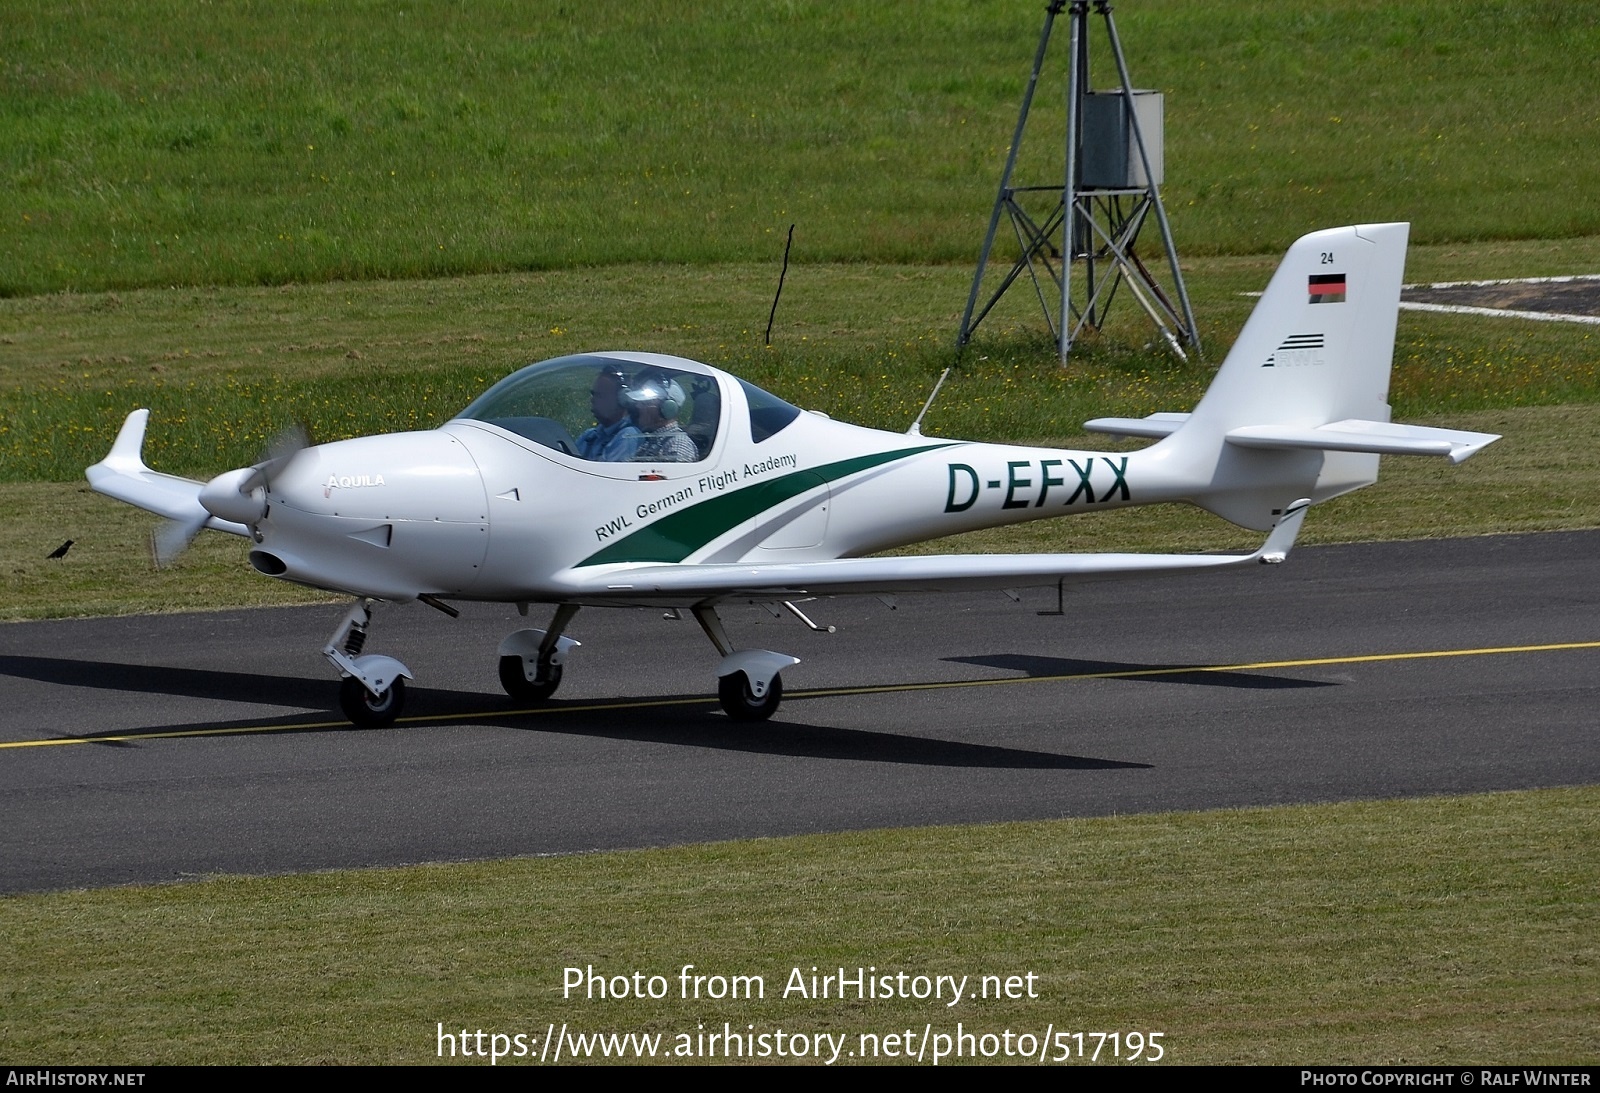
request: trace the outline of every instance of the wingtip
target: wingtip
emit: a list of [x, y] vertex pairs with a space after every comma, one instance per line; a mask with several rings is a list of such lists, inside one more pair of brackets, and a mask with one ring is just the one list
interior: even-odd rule
[[1479, 434], [1476, 440], [1459, 444], [1452, 448], [1447, 458], [1450, 465], [1458, 465], [1503, 437], [1499, 434]]
[[1308, 498], [1300, 498], [1284, 508], [1267, 539], [1257, 555], [1258, 561], [1264, 564], [1278, 564], [1286, 559], [1296, 540], [1311, 502]]
[[96, 467], [103, 467], [122, 473], [137, 473], [147, 470], [142, 458], [142, 451], [149, 414], [147, 407], [131, 411], [124, 421], [109, 453]]

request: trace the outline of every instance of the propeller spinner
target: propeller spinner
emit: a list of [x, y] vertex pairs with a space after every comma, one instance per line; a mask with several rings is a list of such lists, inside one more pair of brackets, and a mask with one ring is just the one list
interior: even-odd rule
[[277, 433], [268, 445], [265, 458], [253, 466], [234, 469], [215, 476], [202, 487], [197, 499], [205, 511], [190, 518], [170, 520], [154, 533], [153, 548], [157, 568], [166, 568], [187, 549], [211, 517], [254, 528], [267, 512], [267, 496], [273, 478], [285, 471], [299, 453], [311, 445], [306, 426], [296, 423]]

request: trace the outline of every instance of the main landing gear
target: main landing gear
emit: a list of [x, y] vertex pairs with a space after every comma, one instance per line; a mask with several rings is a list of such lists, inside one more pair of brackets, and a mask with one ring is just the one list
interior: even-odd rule
[[720, 705], [732, 720], [748, 722], [768, 720], [776, 711], [782, 699], [781, 670], [799, 662], [799, 658], [767, 650], [749, 650], [735, 651], [714, 608], [708, 606], [692, 608], [695, 618], [723, 658], [718, 667]]
[[405, 695], [405, 681], [413, 675], [403, 663], [392, 657], [362, 653], [371, 619], [370, 600], [361, 599], [351, 606], [322, 652], [341, 674], [340, 706], [352, 723], [360, 727], [382, 727], [393, 723], [403, 710]]
[[507, 694], [518, 703], [542, 701], [551, 697], [560, 685], [566, 652], [582, 644], [561, 634], [580, 609], [578, 605], [562, 604], [557, 608], [549, 630], [527, 629], [514, 632], [501, 642], [499, 648], [499, 678]]
[[[697, 607], [691, 611], [723, 658], [717, 669], [719, 702], [730, 719], [747, 722], [765, 720], [774, 715], [782, 699], [781, 670], [799, 662], [798, 658], [766, 650], [735, 651], [713, 607]], [[506, 693], [516, 702], [536, 702], [550, 698], [560, 685], [566, 653], [581, 643], [562, 635], [580, 608], [566, 603], [558, 607], [548, 630], [524, 629], [507, 636], [499, 645], [499, 678]]]
[[[352, 723], [360, 727], [382, 727], [392, 724], [404, 710], [406, 681], [414, 677], [406, 665], [393, 657], [362, 653], [371, 621], [370, 599], [361, 599], [350, 607], [322, 652], [341, 675], [340, 707]], [[767, 721], [777, 710], [783, 697], [781, 670], [800, 662], [796, 657], [761, 649], [735, 650], [713, 606], [693, 607], [692, 614], [723, 658], [717, 667], [719, 701], [726, 715], [737, 722]], [[579, 605], [563, 604], [557, 608], [548, 630], [524, 629], [513, 633], [500, 642], [498, 672], [504, 690], [517, 703], [534, 703], [550, 698], [560, 686], [566, 654], [581, 643], [562, 634], [579, 611]]]

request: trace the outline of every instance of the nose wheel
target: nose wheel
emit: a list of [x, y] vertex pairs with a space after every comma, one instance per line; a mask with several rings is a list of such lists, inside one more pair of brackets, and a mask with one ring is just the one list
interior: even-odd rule
[[404, 664], [392, 657], [362, 653], [371, 619], [369, 601], [363, 599], [356, 602], [346, 614], [323, 651], [324, 655], [341, 674], [340, 705], [347, 718], [356, 726], [366, 728], [383, 727], [393, 723], [401, 714], [405, 698], [405, 680], [412, 676]]
[[396, 678], [390, 686], [375, 695], [357, 678], [347, 677], [340, 682], [340, 705], [347, 718], [356, 726], [364, 728], [379, 728], [392, 724], [400, 714], [404, 705], [405, 691], [403, 678]]

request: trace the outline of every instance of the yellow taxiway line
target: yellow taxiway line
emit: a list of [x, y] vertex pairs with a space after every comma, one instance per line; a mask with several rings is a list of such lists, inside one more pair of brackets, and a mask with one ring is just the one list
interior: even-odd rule
[[[1418, 651], [1211, 665], [1195, 665], [987, 679], [875, 685], [807, 690], [787, 693], [786, 700], [960, 688], [1118, 679], [1132, 679], [1189, 674], [1276, 670], [1433, 659], [1537, 653], [1600, 648], [1600, 640], [1530, 645]], [[353, 729], [346, 720], [265, 725], [141, 731], [112, 734], [0, 742], [0, 749], [8, 749], [201, 737]], [[519, 709], [401, 717], [395, 724], [417, 724], [486, 719], [705, 705], [715, 702], [709, 695], [679, 698], [626, 700], [591, 704], [577, 704]]]

